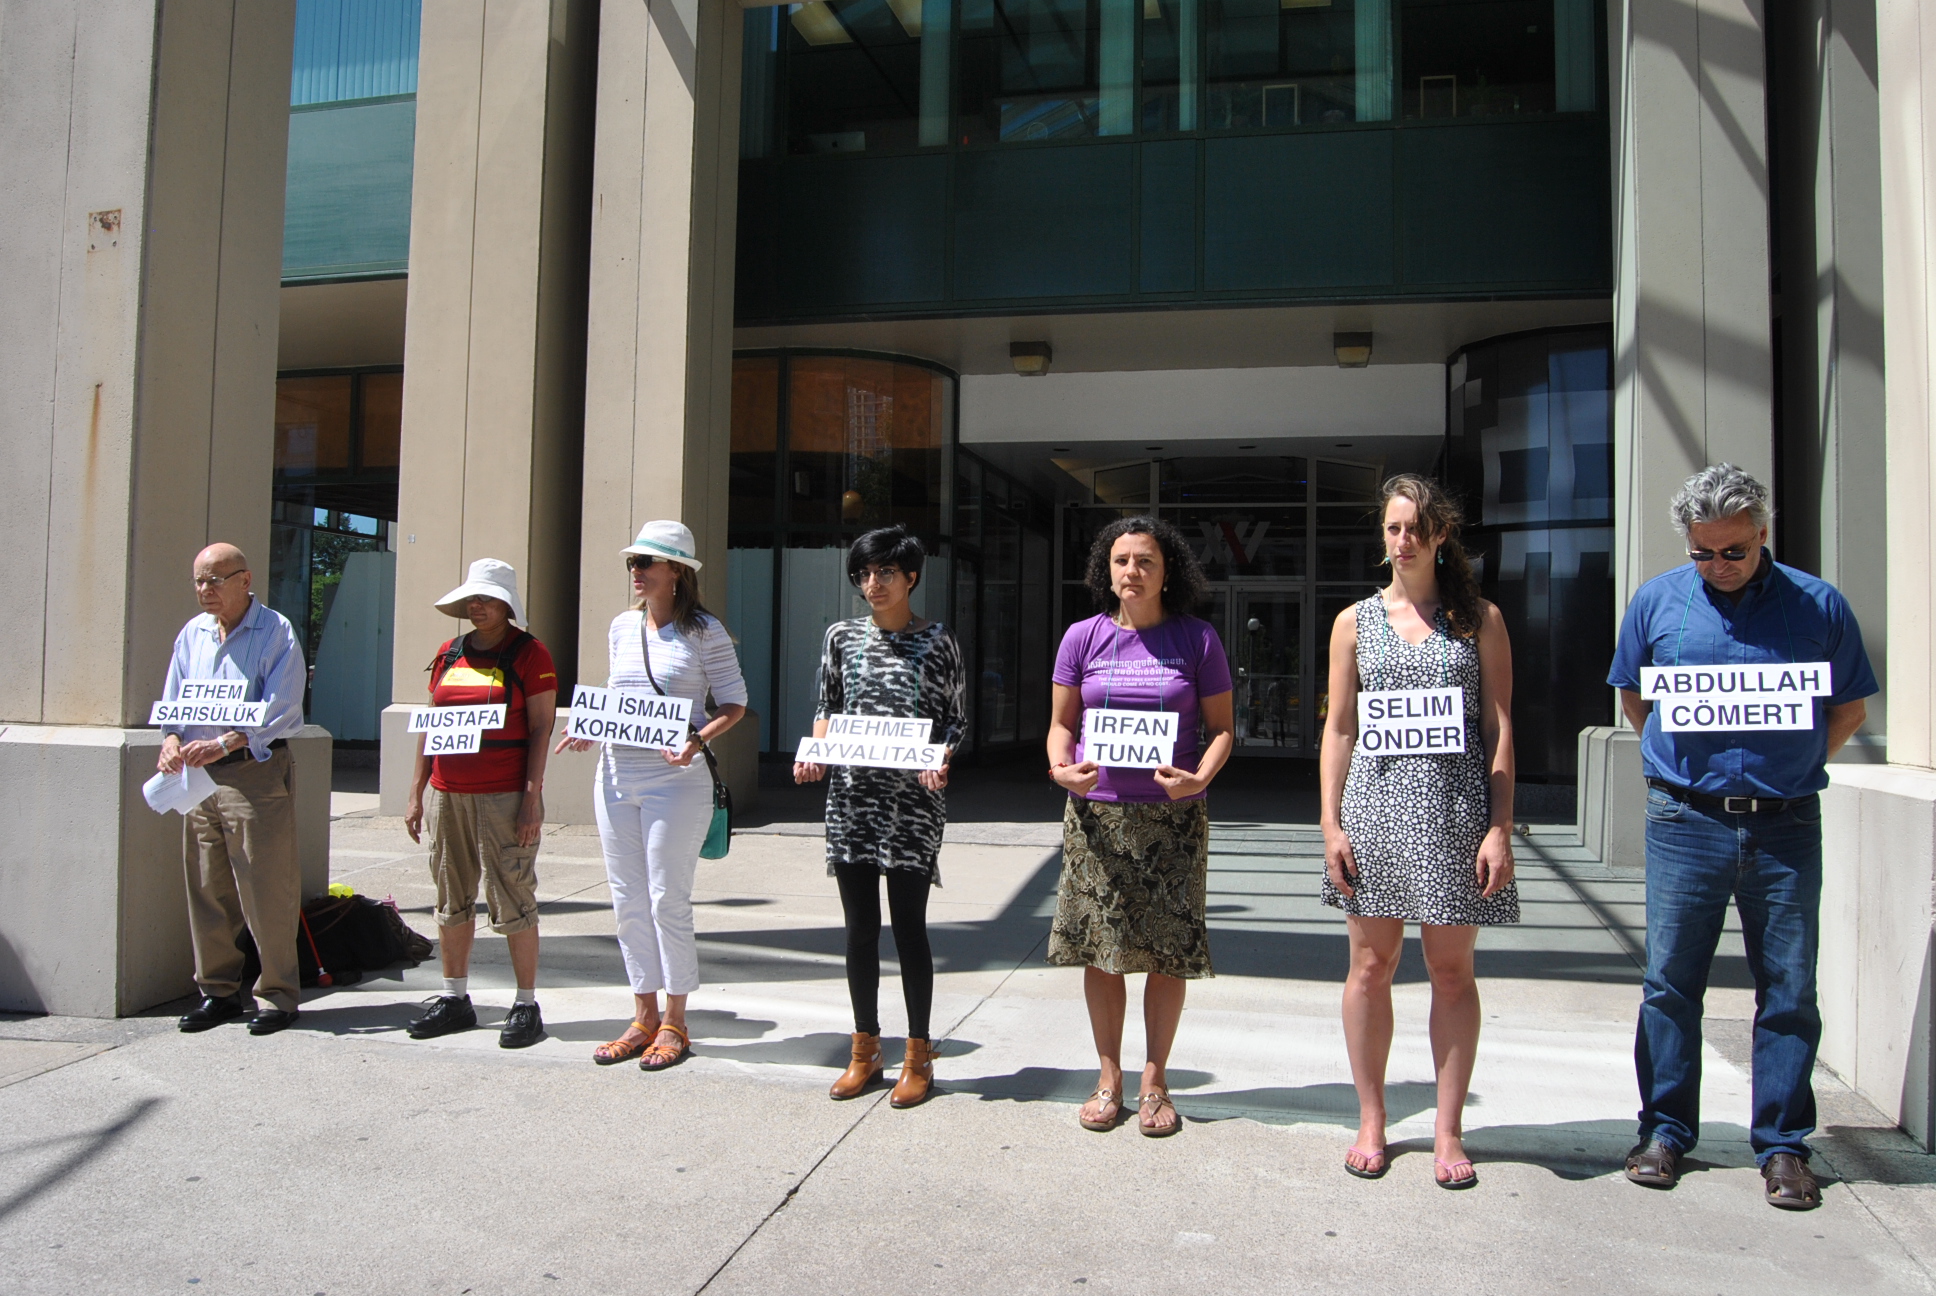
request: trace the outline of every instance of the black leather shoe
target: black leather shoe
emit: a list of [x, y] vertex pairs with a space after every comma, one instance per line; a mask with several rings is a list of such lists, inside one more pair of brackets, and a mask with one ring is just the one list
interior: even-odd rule
[[1792, 1153], [1774, 1153], [1760, 1169], [1765, 1182], [1765, 1198], [1771, 1206], [1786, 1210], [1811, 1210], [1822, 1204], [1819, 1184], [1809, 1167], [1807, 1159]]
[[532, 1046], [541, 1040], [545, 1034], [539, 1006], [535, 1001], [514, 1003], [500, 1031], [500, 1048], [517, 1049]]
[[199, 1005], [182, 1016], [177, 1024], [182, 1033], [196, 1033], [208, 1030], [222, 1023], [241, 1017], [245, 1011], [240, 991], [224, 997], [204, 996]]
[[407, 1034], [414, 1039], [429, 1039], [472, 1028], [477, 1025], [477, 1017], [469, 996], [440, 995], [425, 1001], [427, 1011], [407, 1024]]
[[289, 1027], [296, 1021], [299, 1014], [297, 1010], [283, 1010], [271, 1007], [261, 1010], [251, 1019], [248, 1029], [251, 1035], [261, 1036], [276, 1033]]
[[1676, 1185], [1680, 1176], [1680, 1152], [1656, 1138], [1648, 1138], [1631, 1150], [1625, 1161], [1625, 1177], [1631, 1182], [1646, 1187], [1670, 1189]]

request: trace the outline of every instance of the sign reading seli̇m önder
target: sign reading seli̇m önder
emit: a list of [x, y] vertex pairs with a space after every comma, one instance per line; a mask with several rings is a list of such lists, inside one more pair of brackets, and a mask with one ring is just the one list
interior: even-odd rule
[[827, 765], [852, 765], [915, 770], [939, 770], [945, 766], [947, 747], [930, 742], [933, 722], [929, 719], [836, 714], [829, 716], [826, 736], [801, 738], [796, 753], [796, 762]]
[[1082, 748], [1084, 759], [1102, 766], [1117, 768], [1156, 768], [1172, 765], [1178, 734], [1179, 713], [1173, 712], [1101, 708], [1085, 709]]
[[482, 733], [488, 729], [502, 729], [506, 722], [506, 703], [476, 705], [411, 708], [407, 732], [425, 734], [423, 749], [426, 756], [470, 754], [481, 751]]
[[266, 715], [266, 702], [245, 702], [248, 686], [246, 681], [230, 679], [190, 679], [180, 681], [177, 699], [170, 701], [157, 701], [152, 705], [149, 723], [153, 725], [202, 725], [244, 728], [261, 727]]
[[1815, 726], [1814, 698], [1831, 695], [1831, 664], [1826, 662], [1641, 667], [1642, 698], [1654, 703], [1664, 732], [1808, 730]]
[[1358, 720], [1357, 749], [1376, 755], [1406, 755], [1463, 753], [1466, 749], [1466, 729], [1462, 686], [1444, 688], [1366, 691], [1357, 694]]
[[566, 737], [614, 744], [677, 751], [685, 747], [692, 705], [689, 699], [661, 695], [643, 690], [602, 688], [578, 684], [574, 689]]

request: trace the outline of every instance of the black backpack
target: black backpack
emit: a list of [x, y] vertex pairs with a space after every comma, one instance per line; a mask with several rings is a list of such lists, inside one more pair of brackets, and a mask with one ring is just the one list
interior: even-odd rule
[[[394, 905], [361, 895], [316, 897], [304, 905], [297, 933], [297, 951], [301, 986], [354, 984], [363, 973], [384, 970], [401, 963], [414, 967], [430, 955], [433, 943], [406, 925]], [[259, 953], [252, 935], [246, 928], [236, 942], [246, 957], [242, 984], [251, 985], [260, 973]]]

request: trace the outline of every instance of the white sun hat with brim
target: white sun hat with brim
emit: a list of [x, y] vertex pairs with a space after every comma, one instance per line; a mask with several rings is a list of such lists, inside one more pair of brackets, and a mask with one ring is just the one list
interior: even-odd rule
[[655, 520], [647, 523], [641, 528], [634, 543], [621, 551], [624, 555], [645, 555], [683, 564], [697, 572], [703, 565], [696, 557], [696, 543], [690, 529], [680, 522], [669, 520]]
[[521, 623], [526, 619], [517, 591], [515, 569], [509, 564], [493, 558], [481, 558], [471, 564], [465, 582], [438, 600], [435, 605], [438, 610], [453, 617], [464, 618], [468, 600], [478, 595], [501, 600], [509, 606], [512, 620]]

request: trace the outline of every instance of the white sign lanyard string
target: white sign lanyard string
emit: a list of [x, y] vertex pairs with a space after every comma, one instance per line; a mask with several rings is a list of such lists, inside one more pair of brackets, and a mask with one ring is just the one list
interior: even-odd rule
[[[1438, 628], [1437, 621], [1444, 611], [1440, 608], [1436, 611], [1432, 631], [1440, 639], [1442, 675], [1442, 687], [1449, 687], [1449, 638]], [[1374, 675], [1379, 684], [1385, 683], [1384, 667], [1387, 648], [1386, 644], [1381, 638], [1377, 658], [1374, 664]], [[1392, 637], [1398, 638], [1412, 647], [1421, 647], [1425, 645], [1409, 645], [1390, 624], [1382, 592], [1378, 597], [1386, 628]]]
[[[858, 652], [861, 678], [865, 680], [874, 678], [876, 672], [869, 656], [869, 646], [878, 639], [885, 652], [892, 652], [892, 646], [887, 639], [886, 633], [869, 617]], [[933, 719], [923, 714], [921, 708], [921, 682], [925, 653], [917, 652], [915, 661], [907, 663], [914, 678], [913, 696], [910, 703], [914, 719]]]
[[[1113, 679], [1116, 671], [1122, 627], [1111, 618], [1112, 632], [1110, 669], [1105, 681], [1105, 701], [1103, 709], [1108, 711], [1113, 691]], [[1156, 686], [1156, 710], [1160, 713], [1165, 712], [1160, 674], [1161, 662], [1152, 655], [1159, 668]]]
[[[1690, 583], [1677, 638], [1674, 666], [1681, 667], [1688, 616], [1691, 610], [1692, 596], [1702, 579], [1697, 574], [1695, 582]], [[1789, 665], [1800, 661], [1792, 630], [1792, 626], [1779, 591], [1771, 585], [1771, 594], [1782, 617], [1790, 649]], [[1767, 578], [1772, 582], [1774, 572]]]

